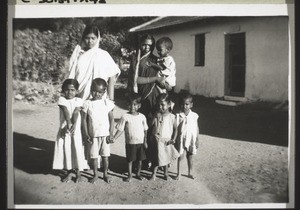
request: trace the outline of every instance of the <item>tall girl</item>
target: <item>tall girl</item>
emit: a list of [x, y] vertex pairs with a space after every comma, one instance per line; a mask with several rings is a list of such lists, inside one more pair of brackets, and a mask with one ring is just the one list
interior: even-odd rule
[[175, 115], [171, 113], [171, 101], [169, 95], [165, 93], [163, 93], [158, 96], [157, 101], [158, 110], [155, 114], [151, 124], [152, 124], [153, 128], [152, 133], [152, 141], [155, 146], [153, 153], [153, 158], [152, 163], [154, 164], [153, 171], [152, 175], [150, 180], [155, 180], [158, 167], [162, 166], [164, 169], [164, 176], [165, 180], [170, 180], [168, 173], [168, 166], [172, 160], [176, 160], [179, 156], [179, 154], [173, 145], [177, 136], [177, 127]]
[[80, 110], [83, 104], [83, 100], [76, 97], [79, 85], [77, 80], [73, 79], [68, 79], [63, 82], [62, 89], [62, 96], [58, 99], [58, 104], [60, 111], [60, 125], [55, 144], [54, 156], [53, 163], [53, 169], [63, 170], [67, 170], [67, 174], [62, 180], [62, 182], [69, 182], [71, 179], [73, 170], [77, 171], [76, 172], [76, 177], [75, 182], [82, 182], [81, 171], [88, 167], [85, 163], [84, 153], [83, 149], [81, 131], [81, 127]]

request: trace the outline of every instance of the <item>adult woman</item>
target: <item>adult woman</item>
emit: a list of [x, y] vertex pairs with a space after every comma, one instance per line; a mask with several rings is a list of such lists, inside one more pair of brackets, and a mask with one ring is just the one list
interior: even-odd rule
[[164, 78], [157, 76], [158, 71], [153, 64], [156, 63], [157, 57], [153, 55], [153, 51], [155, 46], [155, 40], [153, 36], [147, 35], [143, 35], [140, 40], [141, 40], [140, 44], [137, 58], [136, 71], [134, 80], [137, 85], [137, 90], [134, 88], [142, 96], [142, 100], [140, 112], [144, 114], [148, 121], [152, 118], [155, 111], [156, 99], [160, 92], [157, 86], [157, 83], [164, 83]]
[[[145, 115], [149, 126], [156, 110], [156, 103], [157, 97], [160, 93], [157, 84], [162, 83], [160, 84], [164, 85], [164, 77], [158, 77], [158, 69], [155, 68], [155, 64], [157, 60], [157, 56], [153, 55], [153, 51], [155, 46], [155, 40], [153, 36], [147, 35], [143, 35], [140, 40], [139, 48], [135, 66], [135, 72], [133, 82], [133, 90], [138, 93], [142, 96], [141, 107], [139, 111]], [[153, 161], [155, 157], [155, 145], [150, 139], [152, 127], [149, 127], [148, 132], [148, 136], [147, 141], [148, 147], [146, 153], [147, 159], [143, 163], [143, 167], [150, 169], [150, 161]]]
[[70, 59], [70, 71], [69, 78], [75, 78], [79, 83], [79, 97], [85, 100], [90, 97], [90, 90], [91, 84], [93, 79], [97, 78], [101, 78], [108, 82], [108, 95], [111, 100], [114, 100], [114, 85], [116, 77], [120, 72], [120, 70], [108, 52], [99, 48], [100, 37], [100, 33], [97, 27], [91, 25], [86, 27], [83, 33], [81, 43], [75, 47], [74, 51]]

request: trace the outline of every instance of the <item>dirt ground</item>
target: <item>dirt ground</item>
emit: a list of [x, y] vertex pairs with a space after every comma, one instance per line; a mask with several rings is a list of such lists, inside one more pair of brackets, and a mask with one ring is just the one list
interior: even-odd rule
[[[288, 203], [288, 114], [286, 110], [276, 110], [253, 105], [249, 106], [230, 107], [216, 104], [213, 100], [198, 97], [194, 103], [194, 109], [199, 115], [199, 121], [201, 137], [199, 152], [194, 158], [196, 180], [192, 180], [186, 177], [187, 171], [186, 160], [182, 164], [182, 177], [180, 181], [166, 181], [162, 178], [163, 174], [159, 172], [159, 178], [154, 181], [145, 180], [141, 181], [134, 179], [129, 183], [124, 182], [122, 178], [126, 176], [126, 165], [124, 135], [111, 145], [110, 172], [113, 182], [108, 184], [101, 178], [95, 185], [88, 182], [92, 175], [92, 171], [84, 171], [85, 183], [60, 183], [61, 174], [51, 170], [54, 143], [58, 127], [58, 107], [54, 105], [32, 105], [24, 103], [13, 103], [14, 187], [14, 203], [20, 205], [35, 204], [56, 205], [83, 205], [86, 209], [90, 205], [157, 204], [187, 204], [196, 205], [209, 204], [252, 203]], [[116, 108], [114, 112], [116, 120], [125, 112], [124, 99], [121, 93], [116, 93]], [[176, 164], [172, 163], [170, 169], [170, 175], [174, 177], [176, 170]], [[141, 171], [144, 176], [149, 177], [150, 171]]]

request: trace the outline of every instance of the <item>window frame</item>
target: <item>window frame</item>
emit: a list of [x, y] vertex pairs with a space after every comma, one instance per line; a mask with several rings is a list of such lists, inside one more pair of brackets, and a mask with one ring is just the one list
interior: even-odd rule
[[204, 67], [205, 65], [205, 33], [200, 33], [202, 34], [196, 34], [194, 40], [195, 38], [195, 47], [194, 62], [194, 66], [200, 67]]

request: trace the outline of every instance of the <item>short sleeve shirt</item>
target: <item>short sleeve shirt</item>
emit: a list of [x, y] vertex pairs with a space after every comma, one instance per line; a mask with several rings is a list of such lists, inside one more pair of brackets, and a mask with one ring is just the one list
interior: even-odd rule
[[149, 129], [148, 128], [146, 118], [143, 114], [139, 113], [137, 114], [139, 115], [134, 115], [127, 113], [125, 113], [117, 124], [116, 127], [119, 131], [124, 131], [125, 129], [125, 138], [126, 144], [142, 144], [144, 141], [145, 134], [144, 132]]
[[112, 100], [106, 99], [102, 99], [100, 100], [88, 100], [84, 102], [83, 107], [83, 112], [87, 113], [88, 117], [88, 127], [89, 135], [94, 138], [95, 137], [108, 136], [109, 134], [109, 130], [110, 126], [109, 117], [108, 115], [110, 111], [112, 111], [115, 106], [115, 105]]

